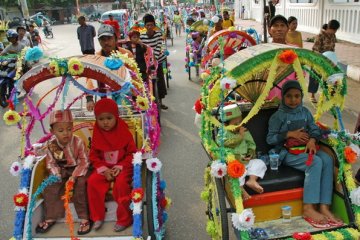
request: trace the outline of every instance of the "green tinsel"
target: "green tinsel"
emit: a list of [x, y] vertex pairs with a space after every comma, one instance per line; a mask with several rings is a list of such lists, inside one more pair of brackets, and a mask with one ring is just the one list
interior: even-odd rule
[[337, 231], [341, 233], [344, 237], [344, 239], [349, 240], [353, 239], [353, 237], [349, 232], [347, 229], [338, 229]]
[[207, 189], [205, 189], [201, 192], [200, 196], [203, 201], [208, 202], [209, 200], [209, 190]]
[[329, 240], [336, 240], [334, 236], [332, 236], [332, 234], [328, 232], [323, 232], [323, 235]]
[[208, 220], [206, 228], [207, 233], [213, 238], [217, 237], [218, 236], [218, 232], [216, 228], [216, 225], [214, 221]]
[[2, 60], [13, 59], [18, 57], [18, 54], [8, 54], [4, 56], [0, 56], [0, 60]]
[[241, 197], [241, 193], [242, 195], [241, 189], [239, 185], [239, 179], [230, 177], [228, 177], [230, 185], [231, 185], [231, 188], [234, 198], [238, 198]]

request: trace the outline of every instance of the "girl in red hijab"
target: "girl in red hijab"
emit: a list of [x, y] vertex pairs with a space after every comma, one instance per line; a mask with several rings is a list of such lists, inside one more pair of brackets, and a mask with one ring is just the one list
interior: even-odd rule
[[94, 229], [97, 230], [101, 228], [105, 218], [105, 196], [109, 189], [112, 181], [114, 181], [113, 190], [113, 197], [117, 204], [117, 221], [114, 227], [114, 231], [118, 232], [123, 230], [132, 224], [132, 214], [130, 209], [131, 191], [131, 186], [133, 170], [132, 161], [133, 155], [136, 151], [136, 146], [132, 135], [128, 129], [127, 125], [119, 116], [118, 107], [115, 101], [111, 99], [105, 98], [97, 102], [94, 110], [96, 121], [94, 128], [90, 153], [89, 158], [94, 168], [94, 170], [88, 180], [88, 185], [87, 189], [90, 213], [90, 217], [94, 224]]

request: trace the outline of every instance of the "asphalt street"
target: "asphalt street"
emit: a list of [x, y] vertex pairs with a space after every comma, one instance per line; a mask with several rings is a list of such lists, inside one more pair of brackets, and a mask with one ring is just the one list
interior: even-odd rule
[[[169, 218], [166, 233], [167, 239], [176, 240], [199, 240], [210, 239], [206, 233], [206, 205], [200, 199], [200, 193], [203, 187], [203, 175], [208, 159], [201, 146], [197, 128], [194, 125], [194, 113], [192, 107], [200, 92], [200, 85], [198, 81], [189, 81], [184, 67], [185, 49], [184, 32], [182, 37], [174, 39], [174, 46], [169, 46], [169, 59], [173, 79], [170, 82], [170, 87], [164, 102], [170, 109], [161, 112], [162, 129], [161, 134], [161, 144], [158, 157], [163, 163], [163, 175], [167, 183], [167, 194], [172, 200], [173, 204], [169, 211]], [[8, 170], [12, 162], [16, 160], [20, 152], [21, 135], [16, 126], [6, 127], [4, 122], [0, 120], [0, 150], [1, 154], [0, 163], [0, 240], [9, 239], [12, 235], [14, 212], [13, 195], [17, 192], [19, 179], [10, 175]], [[46, 57], [67, 57], [81, 54], [80, 48], [76, 34], [77, 25], [68, 25], [53, 26], [54, 39], [45, 39], [43, 46]], [[33, 100], [37, 99], [60, 81], [56, 79], [40, 84], [36, 89]], [[354, 109], [350, 108], [344, 112], [343, 119], [346, 127], [352, 131], [355, 122]], [[36, 126], [31, 137], [33, 141], [43, 136], [40, 126]], [[46, 106], [50, 103], [52, 99], [46, 99], [41, 106], [43, 112]], [[70, 89], [68, 96], [76, 96], [77, 89]], [[325, 115], [323, 122], [331, 123], [330, 117]], [[96, 38], [96, 50], [100, 49]], [[1, 117], [6, 110], [0, 109]], [[93, 23], [97, 29], [99, 24]], [[357, 85], [353, 87], [359, 89]]]

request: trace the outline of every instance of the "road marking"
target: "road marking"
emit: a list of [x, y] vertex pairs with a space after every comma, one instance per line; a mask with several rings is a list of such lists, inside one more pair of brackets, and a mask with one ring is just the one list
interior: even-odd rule
[[189, 132], [184, 130], [171, 122], [169, 120], [165, 119], [162, 118], [161, 121], [166, 124], [166, 126], [176, 131], [187, 138], [189, 140], [195, 143], [199, 143], [200, 142], [200, 138], [197, 136]]

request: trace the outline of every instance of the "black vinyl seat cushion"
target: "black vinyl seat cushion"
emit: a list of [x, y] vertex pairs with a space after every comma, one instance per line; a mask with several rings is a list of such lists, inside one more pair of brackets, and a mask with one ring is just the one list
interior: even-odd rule
[[[284, 165], [280, 165], [278, 171], [272, 170], [268, 167], [268, 168], [263, 179], [258, 179], [258, 183], [264, 188], [264, 193], [278, 191], [283, 190], [287, 190], [297, 188], [301, 188], [303, 187], [305, 175], [304, 172], [295, 169]], [[256, 192], [244, 185], [245, 190], [251, 195], [256, 194]]]

